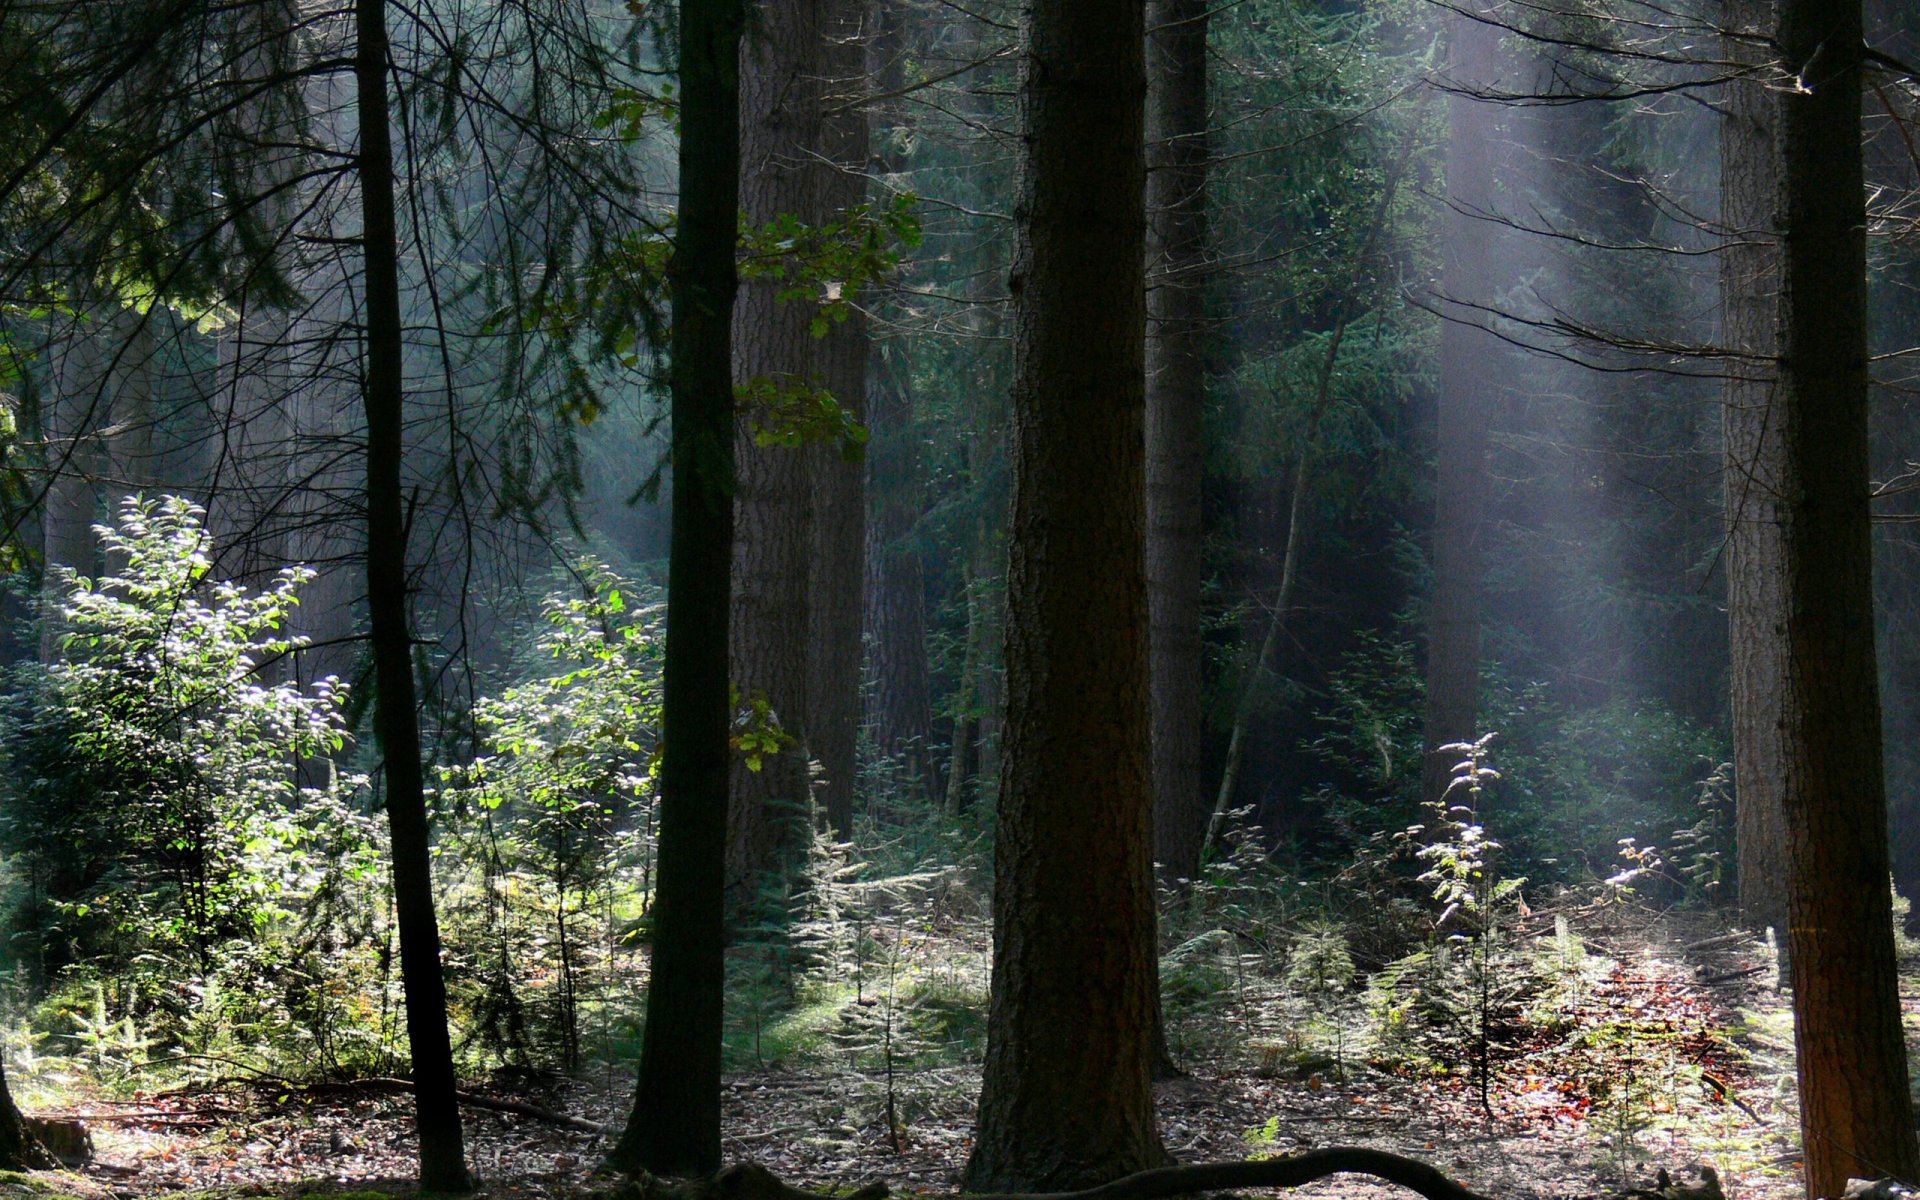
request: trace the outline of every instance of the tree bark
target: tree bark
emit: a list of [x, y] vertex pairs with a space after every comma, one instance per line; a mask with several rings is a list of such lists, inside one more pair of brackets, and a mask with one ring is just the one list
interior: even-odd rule
[[[1475, 740], [1479, 678], [1482, 553], [1490, 401], [1498, 344], [1485, 327], [1491, 295], [1489, 268], [1493, 246], [1491, 174], [1498, 113], [1494, 103], [1457, 91], [1448, 96], [1447, 209], [1442, 219], [1444, 295], [1436, 421], [1435, 511], [1431, 555], [1434, 577], [1429, 626], [1422, 797], [1430, 803], [1444, 795], [1455, 756], [1439, 752], [1440, 746]], [[1498, 26], [1464, 15], [1453, 17], [1449, 41], [1449, 85], [1462, 89], [1486, 88], [1496, 70]]]
[[1061, 1190], [1102, 1182], [1164, 1161], [1149, 1100], [1155, 975], [1144, 485], [1144, 12], [1135, 0], [1032, 0], [1025, 11], [1025, 149], [1011, 290], [1015, 300], [1015, 478], [1008, 575], [1007, 718], [995, 864], [995, 944], [986, 1059], [975, 1144], [964, 1182], [968, 1191]]
[[1807, 1195], [1838, 1196], [1851, 1175], [1914, 1179], [1920, 1172], [1896, 983], [1872, 602], [1865, 213], [1861, 147], [1862, 43], [1861, 0], [1779, 0], [1779, 46], [1799, 85], [1782, 96], [1778, 144], [1784, 217], [1779, 300], [1780, 366], [1774, 408], [1782, 429], [1783, 473], [1777, 504], [1784, 551], [1779, 635], [1786, 648], [1777, 712], [1781, 721], [1788, 888], [1788, 924]]
[[15, 1104], [3, 1070], [0, 1068], [0, 1169], [14, 1171], [37, 1169], [54, 1169], [60, 1165], [40, 1142]]
[[1778, 511], [1784, 497], [1783, 426], [1776, 412], [1776, 308], [1779, 285], [1779, 218], [1775, 149], [1779, 101], [1768, 73], [1771, 56], [1757, 41], [1770, 24], [1771, 0], [1727, 0], [1725, 53], [1745, 71], [1730, 82], [1720, 128], [1722, 225], [1727, 242], [1721, 252], [1722, 344], [1728, 354], [1724, 392], [1725, 496], [1731, 704], [1735, 771], [1739, 906], [1753, 924], [1784, 930], [1787, 904], [1782, 731], [1775, 706], [1784, 675], [1786, 647], [1781, 635], [1785, 533]]
[[[737, 761], [732, 771], [728, 889], [736, 913], [751, 900], [758, 879], [796, 845], [808, 808], [811, 566], [813, 550], [810, 455], [801, 448], [757, 445], [753, 428], [766, 422], [766, 414], [747, 412], [736, 435], [736, 506], [730, 659], [733, 681], [745, 695], [763, 694], [784, 731], [797, 740], [793, 750], [767, 757], [758, 772]], [[762, 0], [759, 18], [740, 44], [741, 200], [749, 226], [761, 226], [785, 213], [814, 224], [820, 211], [820, 173], [813, 159], [820, 149], [821, 0]], [[765, 378], [782, 388], [817, 384], [811, 303], [776, 299], [780, 279], [743, 280], [735, 313], [734, 342], [736, 383]]]
[[745, 14], [741, 0], [683, 0], [680, 9], [680, 197], [678, 238], [670, 268], [672, 339], [673, 536], [670, 557], [662, 726], [660, 857], [654, 903], [654, 936], [639, 1080], [629, 1123], [608, 1160], [616, 1167], [667, 1175], [707, 1174], [720, 1164], [728, 780], [731, 761], [728, 632], [731, 566], [734, 413], [731, 340], [739, 212], [739, 42]]
[[389, 56], [384, 0], [356, 0], [356, 77], [360, 140], [358, 168], [363, 216], [364, 286], [366, 354], [362, 395], [366, 421], [367, 586], [375, 680], [375, 725], [382, 754], [403, 987], [415, 1092], [421, 1188], [428, 1191], [469, 1191], [447, 1018], [446, 995], [432, 885], [430, 850], [407, 599], [407, 542], [402, 491], [404, 370], [393, 165], [386, 83]]
[[[813, 447], [815, 505], [809, 603], [813, 628], [808, 724], [814, 755], [821, 765], [820, 798], [829, 827], [843, 840], [851, 835], [860, 708], [862, 598], [865, 569], [865, 470], [862, 462], [849, 460], [836, 445]], [[834, 222], [867, 199], [868, 114], [860, 96], [866, 89], [867, 0], [823, 0], [823, 81], [831, 102], [822, 102], [822, 214]], [[856, 420], [865, 421], [869, 340], [865, 314], [856, 306], [844, 322], [832, 323], [816, 347], [823, 385]]]
[[[868, 716], [877, 753], [902, 759], [927, 796], [934, 796], [937, 784], [930, 744], [932, 713], [926, 631], [924, 562], [915, 535], [927, 499], [922, 454], [915, 432], [915, 408], [910, 356], [905, 340], [897, 338], [875, 346], [870, 362], [868, 470], [867, 493], [871, 500], [866, 561], [867, 631], [871, 644], [873, 689]], [[871, 73], [881, 97], [899, 96], [906, 87], [905, 5], [899, 0], [881, 0], [877, 7], [879, 25], [871, 46]], [[878, 167], [886, 174], [897, 174], [907, 167], [901, 140], [892, 136], [892, 124], [903, 120], [896, 106], [874, 110], [870, 118], [883, 123]]]
[[1147, 568], [1150, 620], [1155, 851], [1165, 882], [1197, 878], [1206, 816], [1202, 771], [1202, 642], [1201, 638], [1203, 415], [1206, 394], [1205, 341], [1208, 158], [1207, 41], [1211, 5], [1204, 0], [1149, 0], [1147, 138], [1148, 318], [1146, 344]]
[[868, 526], [867, 575], [867, 628], [871, 643], [873, 688], [868, 720], [874, 731], [875, 752], [904, 760], [910, 774], [930, 796], [935, 782], [928, 742], [931, 725], [931, 695], [926, 646], [925, 581], [923, 558], [914, 537], [925, 497], [919, 450], [914, 438], [913, 399], [904, 343], [894, 342], [878, 348], [869, 418], [868, 492], [872, 499], [872, 519]]

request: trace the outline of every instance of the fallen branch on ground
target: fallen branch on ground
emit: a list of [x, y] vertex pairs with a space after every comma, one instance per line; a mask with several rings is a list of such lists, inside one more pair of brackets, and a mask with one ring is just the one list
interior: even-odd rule
[[[967, 1200], [1160, 1200], [1199, 1193], [1256, 1188], [1294, 1187], [1335, 1174], [1354, 1173], [1371, 1175], [1406, 1188], [1429, 1200], [1489, 1200], [1448, 1178], [1435, 1167], [1415, 1159], [1369, 1148], [1331, 1147], [1265, 1160], [1224, 1163], [1187, 1164], [1142, 1171], [1093, 1188], [1074, 1192], [1035, 1194], [970, 1194]], [[833, 1196], [790, 1186], [756, 1163], [729, 1165], [709, 1179], [674, 1183], [641, 1174], [602, 1196], [609, 1200], [881, 1200], [889, 1194], [885, 1184], [871, 1184], [849, 1195]]]
[[[605, 1124], [559, 1112], [523, 1102], [490, 1097], [462, 1090], [455, 1092], [456, 1100], [462, 1105], [479, 1109], [523, 1116], [583, 1132], [599, 1134], [609, 1131]], [[411, 1094], [415, 1089], [412, 1081], [395, 1077], [373, 1077], [330, 1086], [351, 1088], [356, 1087]]]

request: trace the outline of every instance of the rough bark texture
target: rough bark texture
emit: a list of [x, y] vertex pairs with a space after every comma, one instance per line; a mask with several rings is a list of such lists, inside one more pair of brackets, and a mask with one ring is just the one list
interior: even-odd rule
[[[810, 585], [812, 549], [811, 456], [800, 448], [757, 445], [753, 430], [767, 423], [766, 413], [745, 412], [737, 436], [736, 516], [730, 659], [733, 681], [747, 697], [764, 694], [782, 728], [798, 742], [792, 751], [769, 757], [757, 773], [737, 762], [732, 771], [728, 888], [735, 911], [751, 899], [758, 877], [794, 845], [808, 809]], [[822, 0], [763, 0], [740, 46], [741, 201], [749, 226], [763, 225], [786, 213], [812, 224], [819, 212], [820, 62]], [[743, 280], [734, 316], [735, 382], [765, 379], [780, 387], [815, 385], [815, 343], [809, 328], [813, 307], [805, 302], [776, 300], [780, 279]]]
[[1152, 679], [1152, 742], [1156, 857], [1167, 882], [1197, 877], [1208, 809], [1203, 790], [1201, 638], [1203, 415], [1205, 388], [1206, 193], [1208, 152], [1207, 37], [1211, 6], [1203, 0], [1150, 0], [1147, 7], [1148, 45], [1147, 157], [1148, 268], [1146, 361], [1147, 557]]
[[[813, 755], [823, 767], [817, 794], [830, 828], [842, 839], [851, 835], [860, 703], [862, 598], [865, 569], [865, 471], [862, 462], [849, 460], [836, 445], [813, 447], [814, 501], [810, 587], [811, 667], [808, 724]], [[860, 102], [866, 85], [867, 0], [822, 0], [824, 25], [821, 212], [833, 222], [866, 199], [869, 142], [866, 107]], [[832, 324], [816, 347], [821, 381], [840, 404], [858, 420], [865, 421], [869, 340], [865, 316], [857, 307], [844, 322]]]
[[1031, 0], [1026, 12], [1024, 171], [1017, 206], [1019, 236], [1011, 288], [1015, 301], [1015, 478], [1008, 575], [1007, 717], [995, 866], [995, 943], [988, 1041], [976, 1140], [964, 1183], [969, 1191], [1058, 1190], [1095, 1184], [1163, 1161], [1150, 1102], [1150, 1040], [1156, 987], [1152, 888], [1144, 485], [1144, 13], [1139, 0]]
[[1724, 398], [1726, 553], [1729, 622], [1730, 696], [1735, 756], [1739, 903], [1745, 918], [1757, 925], [1786, 928], [1786, 869], [1783, 818], [1782, 732], [1776, 705], [1785, 668], [1783, 569], [1783, 427], [1775, 404], [1775, 323], [1779, 276], [1778, 197], [1775, 149], [1778, 95], [1769, 85], [1770, 55], [1754, 39], [1770, 22], [1769, 0], [1727, 0], [1725, 52], [1749, 71], [1729, 84], [1720, 128], [1722, 221], [1728, 241], [1721, 253], [1722, 345], [1728, 352]]
[[60, 1165], [40, 1142], [13, 1101], [3, 1070], [0, 1070], [0, 1170], [16, 1171], [34, 1169], [53, 1169]]
[[[1479, 671], [1482, 552], [1490, 396], [1497, 343], [1484, 327], [1492, 290], [1488, 272], [1493, 243], [1491, 172], [1499, 112], [1495, 104], [1456, 92], [1448, 96], [1447, 211], [1443, 218], [1442, 290], [1444, 294], [1436, 420], [1435, 510], [1431, 557], [1435, 581], [1429, 620], [1423, 797], [1431, 803], [1443, 794], [1459, 755], [1438, 752], [1441, 746], [1475, 740]], [[1486, 88], [1494, 76], [1499, 34], [1494, 24], [1456, 15], [1449, 36], [1449, 84], [1458, 88]]]
[[660, 855], [653, 910], [654, 936], [639, 1080], [630, 1121], [608, 1161], [617, 1167], [672, 1176], [717, 1170], [721, 1152], [721, 1046], [723, 1025], [728, 776], [731, 756], [728, 651], [734, 418], [731, 367], [731, 323], [736, 284], [735, 247], [738, 228], [738, 44], [743, 21], [742, 0], [683, 0], [680, 9], [680, 197], [678, 238], [670, 270], [672, 337], [673, 538], [670, 560], [663, 704]]
[[1787, 650], [1777, 709], [1781, 724], [1791, 966], [1807, 1194], [1837, 1197], [1850, 1176], [1920, 1176], [1896, 984], [1873, 622], [1869, 498], [1866, 254], [1861, 139], [1862, 40], [1860, 0], [1779, 0], [1779, 43], [1801, 86], [1781, 99], [1779, 141], [1784, 217], [1779, 320], [1781, 359], [1775, 406], [1782, 428], [1783, 468], [1778, 512], [1784, 535], [1782, 634]]
[[422, 1191], [469, 1190], [447, 1019], [446, 994], [435, 911], [407, 597], [407, 542], [402, 493], [404, 366], [398, 276], [393, 164], [386, 85], [388, 50], [384, 0], [356, 0], [356, 77], [360, 127], [359, 174], [363, 215], [365, 345], [363, 395], [366, 423], [367, 583], [375, 684], [375, 725], [382, 754], [386, 808], [389, 820], [395, 909], [415, 1096]]

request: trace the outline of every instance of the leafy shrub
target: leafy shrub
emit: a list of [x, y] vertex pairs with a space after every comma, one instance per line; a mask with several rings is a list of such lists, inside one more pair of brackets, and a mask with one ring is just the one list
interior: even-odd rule
[[209, 578], [211, 551], [199, 509], [183, 498], [128, 498], [114, 527], [97, 529], [113, 573], [93, 581], [58, 567], [58, 606], [42, 616], [58, 629], [59, 662], [17, 668], [1, 745], [8, 794], [0, 835], [18, 881], [11, 917], [17, 954], [46, 972], [83, 960], [136, 975], [142, 961], [153, 967], [162, 988], [183, 963], [204, 972], [223, 943], [259, 937], [335, 867], [335, 852], [365, 854], [364, 840], [337, 845], [338, 832], [363, 828], [345, 802], [363, 780], [331, 769], [320, 786], [301, 786], [299, 764], [326, 761], [345, 747], [341, 687], [330, 677], [307, 689], [275, 675], [273, 664], [303, 643], [278, 632], [311, 571], [289, 567], [261, 592]]

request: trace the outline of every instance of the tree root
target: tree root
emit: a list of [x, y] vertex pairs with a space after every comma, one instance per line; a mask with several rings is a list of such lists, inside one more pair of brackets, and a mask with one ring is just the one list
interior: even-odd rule
[[[1087, 1190], [1059, 1193], [968, 1194], [967, 1200], [1160, 1200], [1199, 1193], [1256, 1188], [1294, 1187], [1341, 1172], [1367, 1174], [1409, 1189], [1428, 1200], [1489, 1200], [1447, 1177], [1435, 1167], [1415, 1159], [1369, 1148], [1333, 1147], [1257, 1161], [1181, 1165], [1145, 1170]], [[889, 1194], [885, 1184], [870, 1184], [850, 1194], [831, 1195], [792, 1187], [755, 1163], [729, 1165], [707, 1180], [667, 1181], [642, 1174], [601, 1195], [606, 1200], [883, 1200]]]
[[1116, 1200], [1156, 1200], [1199, 1193], [1255, 1188], [1294, 1187], [1338, 1173], [1368, 1174], [1406, 1188], [1430, 1200], [1489, 1200], [1457, 1183], [1428, 1163], [1388, 1152], [1358, 1147], [1329, 1147], [1270, 1159], [1225, 1163], [1185, 1164], [1142, 1171], [1105, 1184], [1076, 1192], [1043, 1194], [979, 1194], [970, 1200], [1043, 1200]]

